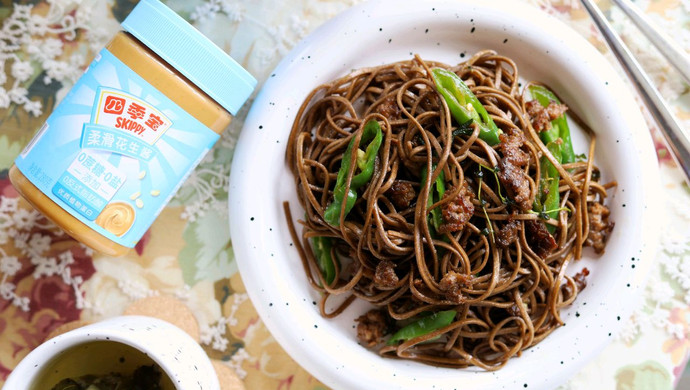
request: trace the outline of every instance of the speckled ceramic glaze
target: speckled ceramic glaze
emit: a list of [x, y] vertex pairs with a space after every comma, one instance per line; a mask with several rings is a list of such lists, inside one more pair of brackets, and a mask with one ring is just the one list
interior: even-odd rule
[[[564, 24], [531, 7], [511, 1], [388, 1], [373, 1], [354, 8], [325, 24], [299, 45], [278, 65], [258, 96], [248, 116], [235, 153], [229, 189], [232, 240], [239, 268], [251, 299], [273, 335], [300, 364], [325, 383], [337, 389], [517, 389], [553, 389], [565, 381], [606, 345], [630, 313], [630, 308], [652, 262], [658, 239], [658, 172], [652, 142], [637, 104], [629, 91], [605, 59], [590, 44]], [[296, 198], [293, 177], [285, 163], [285, 148], [291, 125], [304, 98], [316, 86], [349, 73], [353, 69], [409, 59], [416, 53], [425, 59], [455, 64], [481, 49], [493, 49], [516, 60], [522, 79], [543, 81], [556, 90], [563, 100], [589, 124], [597, 134], [596, 164], [601, 168], [603, 181], [615, 180], [619, 183], [608, 202], [616, 225], [603, 256], [597, 258], [590, 252], [567, 269], [571, 276], [586, 266], [591, 272], [587, 285], [574, 304], [561, 312], [565, 325], [496, 372], [485, 372], [475, 368], [461, 369], [440, 368], [407, 361], [383, 358], [357, 344], [354, 319], [367, 309], [361, 304], [354, 304], [334, 320], [322, 318], [317, 307], [318, 293], [309, 286], [286, 224], [281, 202], [289, 201], [293, 216], [300, 219], [304, 213]], [[587, 152], [588, 143], [582, 131], [574, 128], [573, 141], [576, 153]]]
[[220, 388], [217, 377], [209, 359], [198, 343], [180, 329], [169, 323], [155, 318], [140, 316], [120, 316], [73, 330], [48, 340], [27, 355], [10, 375], [3, 388], [8, 390], [33, 389], [35, 379], [43, 374], [42, 369], [50, 364], [55, 359], [59, 359], [62, 354], [74, 347], [96, 341], [105, 341], [124, 344], [133, 347], [147, 355], [160, 366], [172, 381], [177, 390], [216, 390]]

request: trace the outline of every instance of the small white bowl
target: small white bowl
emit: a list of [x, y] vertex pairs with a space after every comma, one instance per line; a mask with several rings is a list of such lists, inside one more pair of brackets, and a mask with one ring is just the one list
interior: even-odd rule
[[82, 327], [68, 332], [48, 340], [28, 354], [12, 372], [5, 383], [4, 388], [10, 390], [28, 389], [33, 390], [49, 390], [62, 379], [78, 377], [85, 375], [102, 375], [114, 372], [129, 374], [138, 366], [156, 364], [161, 368], [163, 390], [185, 390], [192, 389], [215, 390], [220, 388], [216, 373], [208, 357], [199, 344], [183, 331], [170, 323], [152, 317], [136, 316], [120, 316]]

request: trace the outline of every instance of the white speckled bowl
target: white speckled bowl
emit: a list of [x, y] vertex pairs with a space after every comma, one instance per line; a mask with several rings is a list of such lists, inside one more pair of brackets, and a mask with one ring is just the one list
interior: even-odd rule
[[[600, 352], [626, 320], [654, 260], [658, 240], [660, 203], [657, 162], [651, 137], [629, 87], [625, 85], [604, 57], [581, 36], [563, 23], [524, 3], [508, 0], [420, 0], [416, 1], [376, 0], [354, 7], [318, 28], [285, 57], [266, 82], [251, 108], [235, 151], [229, 188], [230, 228], [237, 262], [249, 295], [272, 334], [296, 361], [326, 384], [338, 389], [555, 389]], [[614, 179], [619, 183], [608, 201], [616, 225], [604, 254], [601, 258], [588, 251], [586, 257], [567, 268], [571, 276], [586, 266], [591, 271], [587, 287], [561, 315], [566, 324], [497, 372], [485, 372], [475, 368], [459, 369], [440, 368], [408, 361], [383, 358], [357, 344], [354, 320], [366, 310], [366, 305], [354, 304], [332, 321], [321, 317], [315, 303], [320, 297], [309, 285], [287, 227], [281, 202], [289, 201], [294, 218], [301, 218], [304, 212], [296, 198], [294, 180], [285, 162], [285, 145], [299, 105], [313, 88], [358, 68], [409, 59], [417, 52], [423, 59], [455, 64], [481, 49], [493, 49], [514, 59], [523, 78], [548, 83], [597, 133], [596, 163], [601, 169], [604, 182]], [[576, 153], [586, 152], [588, 143], [583, 133], [574, 127], [573, 140]]]
[[[105, 342], [132, 347], [146, 355], [157, 364], [170, 379], [176, 390], [220, 390], [218, 378], [208, 357], [198, 343], [182, 330], [167, 322], [152, 317], [136, 316], [119, 316], [73, 330], [48, 340], [28, 354], [12, 372], [5, 383], [4, 389], [13, 390], [25, 389], [34, 390], [50, 390], [38, 386], [37, 381], [46, 374], [44, 368], [51, 367], [70, 351], [93, 342]], [[105, 374], [113, 371], [118, 372], [118, 362], [114, 361], [111, 368], [96, 367], [103, 372], [79, 372], [84, 365], [93, 365], [93, 360], [98, 360], [99, 356], [85, 354], [77, 358], [83, 363], [64, 368], [66, 377], [71, 377], [90, 374]]]

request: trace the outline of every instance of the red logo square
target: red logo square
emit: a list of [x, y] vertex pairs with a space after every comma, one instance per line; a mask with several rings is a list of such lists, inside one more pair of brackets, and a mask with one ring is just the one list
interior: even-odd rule
[[123, 113], [126, 101], [125, 99], [112, 96], [107, 96], [105, 102], [103, 110], [104, 113], [119, 115]]

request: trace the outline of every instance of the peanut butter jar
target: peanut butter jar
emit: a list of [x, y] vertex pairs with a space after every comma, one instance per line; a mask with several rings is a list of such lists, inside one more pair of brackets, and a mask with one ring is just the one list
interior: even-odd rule
[[175, 13], [157, 0], [141, 0], [122, 24], [123, 28], [96, 57], [87, 70], [56, 108], [16, 160], [9, 173], [10, 180], [18, 191], [35, 207], [76, 239], [99, 252], [111, 255], [123, 255], [137, 243], [186, 178], [217, 140], [255, 88], [256, 80], [229, 56]]

